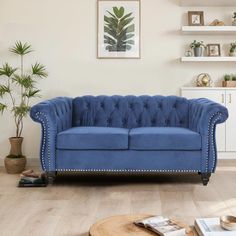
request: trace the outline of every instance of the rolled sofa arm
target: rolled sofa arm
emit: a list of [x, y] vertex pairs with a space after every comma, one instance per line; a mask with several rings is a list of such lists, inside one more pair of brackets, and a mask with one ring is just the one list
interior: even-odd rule
[[41, 144], [40, 153], [40, 158], [43, 170], [46, 171], [56, 171], [55, 155], [56, 157], [56, 134], [66, 129], [71, 128], [72, 124], [72, 98], [62, 97], [58, 97], [53, 99], [44, 101], [33, 106], [30, 111], [30, 115], [32, 119], [36, 122], [40, 123], [42, 128]]
[[211, 173], [215, 171], [217, 159], [217, 153], [215, 133], [216, 129], [216, 125], [222, 123], [226, 121], [228, 117], [228, 109], [223, 106], [217, 103], [207, 99], [203, 98], [193, 99], [189, 100], [189, 128], [194, 131], [200, 133], [202, 138], [202, 159], [201, 164], [202, 162], [201, 171], [203, 173]]

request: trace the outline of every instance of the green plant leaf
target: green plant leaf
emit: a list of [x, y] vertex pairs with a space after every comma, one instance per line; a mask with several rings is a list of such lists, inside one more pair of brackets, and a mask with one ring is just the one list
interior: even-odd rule
[[33, 80], [30, 75], [22, 75], [24, 76], [18, 75], [14, 75], [13, 81], [17, 84], [25, 88], [26, 89], [30, 89], [34, 88], [34, 84], [37, 82]]
[[135, 25], [133, 24], [129, 26], [125, 29], [126, 33], [133, 33], [135, 30]]
[[118, 19], [119, 19], [123, 17], [124, 13], [125, 9], [124, 11], [124, 7], [120, 7], [119, 10], [117, 7], [113, 7], [113, 11]]
[[117, 34], [116, 31], [111, 28], [110, 28], [106, 26], [104, 26], [104, 32], [107, 33], [113, 37], [116, 38]]
[[0, 104], [0, 113], [2, 114], [7, 108], [7, 106], [5, 104], [1, 103]]
[[9, 86], [1, 85], [0, 86], [0, 97], [3, 97], [6, 93], [10, 93], [10, 87]]
[[123, 18], [119, 20], [121, 21], [125, 20], [125, 19], [130, 17], [133, 13], [131, 13], [133, 12], [129, 13], [122, 17]]
[[124, 36], [123, 34], [121, 38], [120, 36], [121, 41], [125, 41], [125, 40], [133, 38], [135, 35], [133, 34], [124, 34]]
[[118, 26], [118, 20], [115, 18], [104, 16], [104, 20], [107, 25], [108, 26], [114, 28], [112, 29], [116, 29]]
[[127, 44], [129, 44], [134, 45], [135, 43], [135, 41], [133, 40], [128, 40], [124, 42]]
[[134, 18], [132, 17], [133, 18], [128, 18], [124, 20], [119, 22], [118, 28], [121, 30], [133, 21]]
[[116, 41], [110, 37], [106, 35], [103, 37], [105, 38], [104, 43], [106, 43], [112, 45], [116, 45]]
[[116, 16], [109, 11], [107, 11], [115, 20], [116, 18]]
[[19, 106], [14, 106], [12, 110], [12, 113], [13, 111], [15, 117], [26, 117], [29, 112], [31, 107], [26, 105], [23, 103]]
[[3, 64], [2, 68], [0, 68], [0, 76], [7, 76], [9, 79], [17, 70], [18, 69], [11, 67], [8, 63], [4, 63], [6, 64]]
[[29, 98], [37, 97], [41, 97], [39, 94], [40, 90], [36, 90], [30, 89], [25, 93], [24, 92], [23, 96]]
[[11, 50], [10, 51], [18, 55], [21, 55], [22, 56], [27, 54], [33, 51], [31, 48], [31, 45], [27, 44], [29, 43], [24, 43], [24, 45], [21, 41], [17, 41], [13, 47], [9, 49]]
[[36, 62], [35, 64], [31, 66], [32, 72], [32, 74], [38, 76], [42, 78], [46, 78], [48, 75], [46, 71], [45, 66], [41, 64]]

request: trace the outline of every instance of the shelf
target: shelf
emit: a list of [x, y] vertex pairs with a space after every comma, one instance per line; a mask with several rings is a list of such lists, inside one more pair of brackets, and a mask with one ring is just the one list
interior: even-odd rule
[[236, 34], [236, 26], [182, 26], [182, 28], [181, 30], [183, 34]]
[[235, 88], [233, 87], [217, 87], [211, 86], [213, 87], [183, 87], [181, 88], [182, 92], [184, 90], [230, 90], [234, 89], [235, 91]]
[[232, 7], [236, 6], [236, 1], [234, 0], [180, 0], [180, 5], [182, 6], [186, 6], [188, 7], [193, 6], [197, 6], [201, 7], [202, 6], [219, 7]]
[[236, 62], [236, 57], [182, 57], [181, 60], [181, 62]]

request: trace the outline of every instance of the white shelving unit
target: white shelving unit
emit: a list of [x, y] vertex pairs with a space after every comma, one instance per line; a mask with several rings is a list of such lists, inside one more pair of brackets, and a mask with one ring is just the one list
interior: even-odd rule
[[236, 57], [182, 57], [181, 60], [181, 62], [236, 62]]
[[182, 26], [181, 30], [183, 34], [208, 34], [206, 35], [213, 34], [235, 34], [236, 36], [236, 26]]
[[236, 6], [236, 1], [234, 0], [180, 0], [180, 5], [184, 7], [198, 6], [200, 7], [204, 6], [221, 7], [232, 7]]

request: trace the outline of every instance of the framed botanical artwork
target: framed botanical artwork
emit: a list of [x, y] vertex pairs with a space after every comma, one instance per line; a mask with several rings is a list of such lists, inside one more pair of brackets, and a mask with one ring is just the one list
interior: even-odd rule
[[208, 44], [207, 46], [208, 56], [211, 57], [217, 57], [221, 56], [221, 49], [220, 44]]
[[188, 22], [189, 26], [204, 26], [204, 12], [202, 11], [189, 11], [188, 14]]
[[98, 25], [97, 34], [97, 57], [100, 58], [135, 58], [140, 58], [140, 0], [125, 0], [121, 1], [117, 0], [98, 0], [97, 5], [97, 18]]

